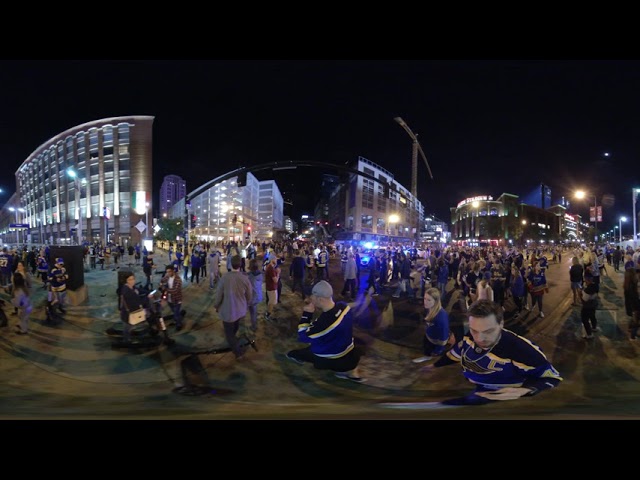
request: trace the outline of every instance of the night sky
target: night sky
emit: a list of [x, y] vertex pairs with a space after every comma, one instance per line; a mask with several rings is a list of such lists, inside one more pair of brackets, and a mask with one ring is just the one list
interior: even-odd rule
[[[418, 137], [434, 176], [432, 181], [421, 158], [418, 165], [418, 195], [427, 212], [449, 222], [449, 208], [465, 197], [486, 194], [496, 197], [504, 192], [525, 195], [542, 182], [551, 186], [553, 200], [581, 188], [615, 196], [614, 206], [605, 209], [604, 228], [611, 228], [621, 215], [631, 216], [631, 188], [640, 184], [640, 61], [442, 60], [435, 61], [383, 60], [345, 61], [249, 60], [128, 60], [124, 61], [52, 60], [34, 61], [0, 60], [1, 162], [0, 188], [5, 189], [4, 200], [15, 190], [14, 172], [39, 145], [60, 132], [83, 123], [111, 116], [154, 115], [154, 194], [156, 198], [164, 175], [176, 174], [186, 179], [189, 192], [211, 179], [239, 167], [302, 159], [341, 165], [361, 155], [391, 171], [410, 190], [412, 139], [393, 119], [400, 115]], [[284, 212], [295, 217], [312, 210], [321, 174], [337, 172], [306, 167], [292, 172], [277, 172], [275, 179], [293, 206]], [[586, 205], [576, 204], [576, 212], [586, 215]], [[260, 179], [275, 178], [262, 172], [255, 175]]]

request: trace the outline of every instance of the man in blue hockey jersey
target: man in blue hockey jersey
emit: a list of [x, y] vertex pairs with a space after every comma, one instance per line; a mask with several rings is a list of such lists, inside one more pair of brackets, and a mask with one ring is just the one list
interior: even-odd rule
[[434, 363], [421, 369], [427, 372], [439, 367], [460, 362], [465, 377], [476, 386], [475, 391], [467, 396], [443, 401], [444, 405], [478, 405], [500, 400], [512, 400], [525, 396], [532, 396], [542, 391], [556, 387], [563, 379], [543, 353], [540, 348], [525, 338], [503, 328], [502, 308], [498, 304], [488, 300], [478, 300], [469, 307], [469, 331], [460, 342]]

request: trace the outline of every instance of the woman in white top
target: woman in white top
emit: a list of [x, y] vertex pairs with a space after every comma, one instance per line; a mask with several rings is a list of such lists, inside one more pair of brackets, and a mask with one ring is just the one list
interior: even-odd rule
[[491, 272], [486, 271], [488, 272], [484, 272], [482, 279], [478, 283], [476, 288], [477, 296], [476, 300], [487, 300], [494, 301], [494, 293], [492, 288], [490, 284], [491, 276]]

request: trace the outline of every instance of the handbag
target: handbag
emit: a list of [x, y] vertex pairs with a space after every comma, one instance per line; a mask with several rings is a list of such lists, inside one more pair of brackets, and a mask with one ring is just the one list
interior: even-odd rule
[[125, 309], [129, 312], [128, 319], [128, 323], [131, 325], [136, 325], [146, 320], [146, 313], [144, 308], [140, 308], [134, 311], [130, 311], [127, 306], [122, 295], [120, 300]]
[[146, 316], [145, 311], [144, 309], [139, 309], [128, 313], [129, 314], [128, 323], [132, 325], [136, 325], [146, 320]]

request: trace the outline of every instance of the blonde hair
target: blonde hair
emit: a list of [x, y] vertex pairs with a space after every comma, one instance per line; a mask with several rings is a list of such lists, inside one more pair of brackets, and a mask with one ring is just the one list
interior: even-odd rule
[[428, 295], [434, 299], [434, 304], [433, 308], [429, 309], [427, 316], [425, 317], [425, 321], [428, 322], [432, 320], [439, 312], [442, 309], [441, 296], [440, 290], [432, 287], [425, 291], [425, 295]]

